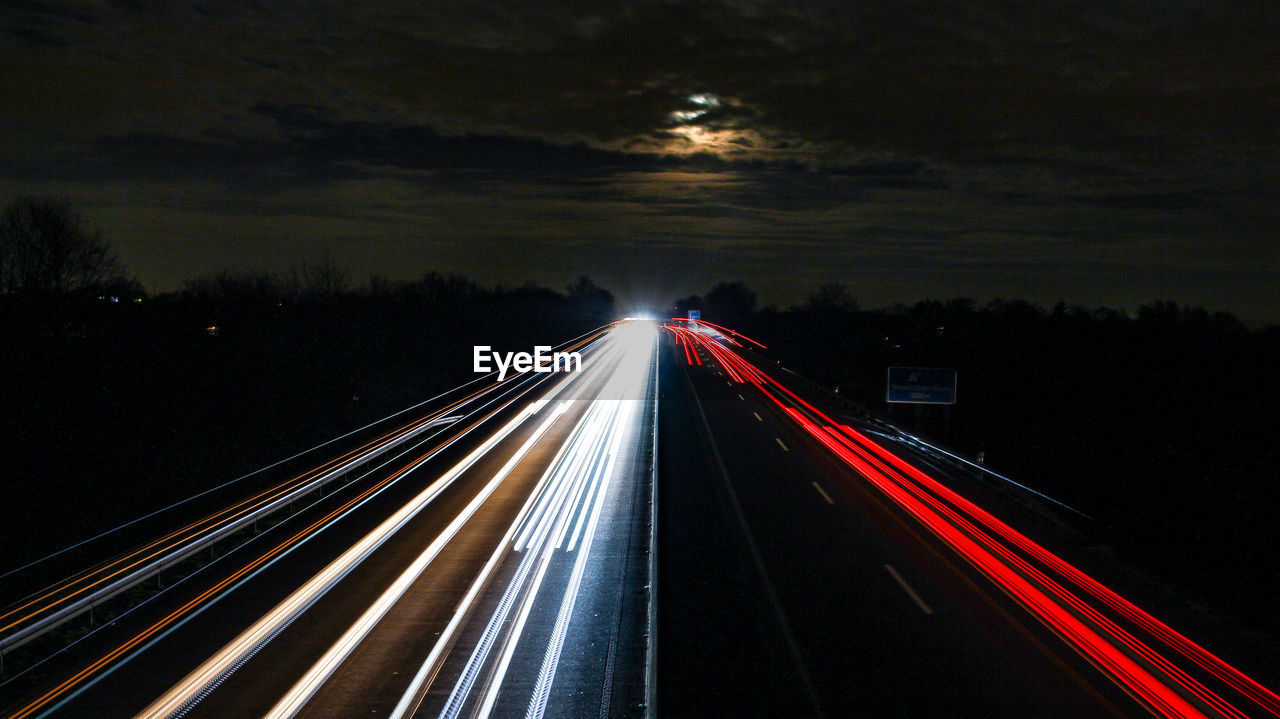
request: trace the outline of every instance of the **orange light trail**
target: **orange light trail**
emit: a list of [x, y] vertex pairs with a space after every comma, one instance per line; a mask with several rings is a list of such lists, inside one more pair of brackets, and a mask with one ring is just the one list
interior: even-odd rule
[[[398, 470], [362, 491], [308, 526], [276, 545], [158, 621], [59, 684], [12, 715], [9, 719], [26, 719], [35, 715], [117, 660], [203, 605], [288, 549], [309, 537], [352, 508], [432, 457], [453, 442], [520, 400], [534, 388], [535, 384], [476, 419], [446, 440], [404, 465]], [[605, 332], [601, 331], [593, 334], [568, 348], [576, 349], [592, 342]], [[510, 387], [508, 382], [489, 386], [476, 392], [481, 393], [499, 387]], [[455, 403], [443, 411], [457, 407]], [[218, 516], [231, 509], [210, 516]], [[167, 536], [183, 532], [185, 528]]]
[[449, 410], [490, 389], [486, 388], [456, 402], [443, 409], [390, 432], [296, 477], [264, 490], [253, 496], [189, 524], [107, 563], [64, 579], [31, 595], [21, 603], [0, 615], [0, 621], [43, 601], [44, 604], [0, 627], [0, 633], [27, 622], [156, 557], [162, 556], [183, 544], [285, 495], [351, 458], [375, 451], [437, 417], [444, 416]]
[[[25, 719], [46, 706], [113, 661], [166, 628], [249, 573], [325, 526], [331, 521], [440, 451], [440, 448], [434, 448], [342, 504], [327, 514], [259, 556], [182, 606], [60, 684], [12, 716], [11, 719]], [[480, 424], [507, 406], [502, 405], [476, 421], [459, 435]]]

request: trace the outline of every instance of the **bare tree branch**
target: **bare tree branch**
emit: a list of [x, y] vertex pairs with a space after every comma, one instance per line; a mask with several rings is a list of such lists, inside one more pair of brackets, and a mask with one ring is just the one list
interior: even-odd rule
[[110, 284], [126, 284], [125, 269], [98, 229], [87, 227], [79, 214], [63, 199], [44, 197], [20, 197], [9, 204], [0, 218], [0, 292], [20, 294], [65, 294], [103, 287]]

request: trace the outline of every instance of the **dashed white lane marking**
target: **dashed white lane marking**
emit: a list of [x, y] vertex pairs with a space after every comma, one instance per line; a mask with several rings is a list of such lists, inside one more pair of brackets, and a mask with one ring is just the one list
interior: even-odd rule
[[820, 494], [823, 498], [828, 504], [834, 504], [834, 501], [824, 489], [815, 481], [811, 482], [815, 488]]
[[757, 420], [763, 422], [762, 418], [757, 412], [753, 412], [753, 414]]
[[885, 564], [885, 568], [889, 573], [925, 614], [933, 614], [932, 610], [898, 573], [891, 565]]
[[738, 394], [739, 399], [745, 401], [745, 399], [742, 394]]
[[783, 442], [780, 438], [775, 438], [775, 440], [780, 447], [784, 451], [788, 451], [789, 453], [789, 448]]

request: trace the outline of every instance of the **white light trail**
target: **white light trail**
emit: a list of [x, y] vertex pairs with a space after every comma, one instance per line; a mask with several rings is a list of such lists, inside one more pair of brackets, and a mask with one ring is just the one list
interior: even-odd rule
[[[605, 494], [614, 466], [617, 449], [626, 427], [617, 420], [623, 413], [623, 402], [616, 400], [597, 400], [593, 409], [600, 408], [599, 416], [593, 421], [605, 423], [610, 427], [608, 433], [596, 447], [589, 448], [596, 456], [590, 478], [591, 491], [583, 499], [582, 512], [591, 511], [582, 551], [578, 552], [559, 616], [563, 615], [564, 630], [567, 631], [568, 617], [563, 613], [570, 612], [581, 582], [581, 576], [588, 553], [586, 549], [594, 536]], [[476, 719], [487, 719], [493, 711], [507, 673], [543, 581], [550, 567], [557, 542], [551, 540], [551, 536], [562, 536], [578, 508], [567, 504], [560, 513], [560, 519], [555, 529], [547, 533], [539, 553], [539, 570], [525, 594], [525, 600], [479, 706], [475, 714]], [[546, 652], [558, 662], [559, 650], [563, 643], [563, 635], [554, 632]], [[544, 690], [549, 692], [549, 677]], [[548, 674], [554, 676], [554, 665]], [[572, 546], [565, 551], [573, 552]]]
[[[596, 397], [616, 391], [622, 367], [629, 367], [638, 324], [646, 330], [648, 345], [642, 355], [646, 369], [655, 330], [648, 322], [622, 324], [611, 333], [615, 341], [606, 343], [583, 375], [566, 377], [409, 502], [343, 554], [139, 714], [140, 718], [165, 717], [185, 713], [291, 622], [296, 619], [480, 459], [575, 381], [606, 375], [605, 390]], [[569, 407], [569, 401], [562, 401], [555, 412], [538, 427], [502, 468], [401, 575], [289, 690], [266, 716], [274, 719], [296, 715], [360, 644], [463, 526]], [[571, 446], [563, 454], [573, 460], [555, 464], [575, 468], [574, 475], [590, 471], [590, 481], [571, 475], [561, 494], [564, 508], [553, 508], [543, 516], [555, 519], [550, 532], [543, 532], [543, 546], [548, 546], [545, 538], [560, 535], [575, 513], [569, 499], [604, 496], [593, 486], [600, 481], [601, 462], [579, 455], [583, 450]], [[615, 428], [616, 403], [596, 400], [588, 411], [591, 443], [574, 443], [583, 448], [615, 447], [617, 442], [606, 439]], [[423, 668], [430, 672], [440, 653], [434, 651]], [[537, 572], [536, 585], [547, 570], [543, 561]], [[450, 623], [450, 635], [464, 619]], [[401, 705], [413, 700], [413, 693], [406, 693]], [[528, 606], [521, 606], [520, 616], [528, 617]], [[507, 546], [516, 525], [502, 543]], [[551, 554], [549, 548], [532, 555]], [[546, 495], [544, 486], [535, 496]], [[518, 630], [509, 642], [514, 645]], [[496, 561], [485, 569], [487, 575]], [[471, 591], [469, 602], [477, 595]]]
[[[566, 589], [552, 634], [526, 714], [526, 719], [541, 719], [544, 714], [580, 588], [603, 505], [618, 453], [620, 441], [624, 435], [629, 434], [631, 416], [637, 413], [635, 407], [619, 407], [625, 417], [620, 430], [614, 433], [609, 452], [608, 466], [604, 471], [581, 549], [578, 553], [568, 585]], [[633, 405], [639, 402], [622, 401], [623, 405]], [[572, 552], [574, 548], [572, 541], [567, 551]]]
[[[507, 589], [498, 611], [491, 617], [485, 631], [488, 638], [508, 622], [513, 592], [523, 592], [524, 599], [504, 641], [501, 654], [485, 684], [486, 688], [471, 716], [487, 719], [493, 712], [530, 615], [557, 550], [561, 548], [572, 524], [574, 528], [564, 554], [576, 553], [529, 704], [529, 716], [541, 717], [546, 707], [599, 522], [623, 439], [633, 434], [636, 415], [643, 410], [643, 401], [635, 398], [647, 387], [655, 331], [651, 324], [629, 323], [615, 331], [625, 352], [584, 420], [599, 428], [576, 437], [570, 455], [560, 462], [579, 469], [571, 472], [578, 475], [572, 485], [562, 480], [559, 493], [551, 494], [548, 509], [542, 511], [532, 532], [526, 531], [528, 553], [522, 558], [516, 579]], [[477, 646], [440, 717], [444, 719], [459, 717], [494, 640], [490, 639], [482, 654]], [[524, 566], [536, 557], [538, 565], [531, 578]], [[524, 589], [517, 585], [524, 580], [530, 585]]]
[[260, 619], [253, 625], [137, 715], [141, 719], [157, 719], [170, 716], [202, 698], [209, 688], [216, 685], [226, 673], [234, 670], [243, 657], [253, 653], [274, 636], [278, 628], [292, 621], [314, 603], [477, 461], [547, 403], [548, 398], [558, 394], [563, 386], [563, 382], [552, 389], [545, 398], [534, 402], [492, 436], [413, 499]]
[[378, 599], [266, 715], [266, 719], [283, 719], [294, 716], [367, 635], [435, 558], [443, 548], [506, 478], [543, 435], [568, 407], [568, 402], [561, 402], [557, 408], [511, 457], [486, 485]]
[[[465, 619], [470, 608], [488, 581], [489, 577], [505, 555], [507, 546], [514, 536], [521, 522], [530, 512], [556, 468], [561, 466], [560, 460], [573, 445], [572, 440], [563, 445], [542, 477], [494, 552], [459, 603], [455, 613], [410, 683], [391, 715], [392, 719], [402, 719], [413, 711], [415, 699], [437, 669], [437, 663], [452, 640], [453, 635]], [[573, 434], [577, 434], [584, 424], [580, 421]]]
[[[602, 404], [594, 401], [579, 423], [558, 464], [548, 467], [547, 474], [560, 475], [561, 491], [555, 493], [552, 507], [539, 517], [528, 552], [524, 554], [514, 576], [486, 625], [480, 640], [472, 652], [441, 713], [441, 718], [456, 719], [469, 698], [472, 688], [503, 628], [507, 623], [511, 611], [519, 601], [516, 619], [506, 638], [505, 647], [512, 650], [522, 631], [534, 598], [549, 565], [550, 544], [545, 539], [568, 520], [573, 506], [564, 501], [570, 482], [564, 481], [568, 474], [564, 468], [581, 466], [580, 458], [593, 454], [602, 444], [599, 440], [600, 430], [606, 423], [601, 420]], [[498, 661], [503, 672], [510, 658], [505, 650]], [[501, 675], [489, 684], [501, 686]], [[544, 490], [544, 497], [552, 493]]]

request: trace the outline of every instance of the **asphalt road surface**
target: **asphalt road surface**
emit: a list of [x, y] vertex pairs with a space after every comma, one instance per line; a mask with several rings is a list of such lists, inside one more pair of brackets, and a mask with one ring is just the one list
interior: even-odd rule
[[[981, 507], [988, 498], [954, 490], [959, 483], [886, 425], [854, 420], [812, 397], [737, 334], [710, 326], [631, 321], [583, 341], [581, 373], [521, 374], [484, 387], [385, 436], [407, 438], [358, 480], [340, 487], [165, 592], [4, 689], [5, 717], [722, 717], [983, 717], [1280, 716], [1279, 697]], [[70, 596], [68, 583], [22, 611], [38, 613]], [[413, 429], [457, 412], [457, 418], [432, 435]]]
[[[525, 388], [457, 423], [470, 429], [457, 443], [423, 461], [413, 454], [389, 464], [379, 476], [343, 489], [289, 521], [277, 540], [309, 524], [320, 526], [308, 538], [232, 588], [224, 588], [161, 632], [143, 635], [148, 624], [205, 596], [193, 588], [61, 659], [71, 685], [55, 681], [29, 690], [9, 709], [13, 716], [119, 717], [136, 716], [240, 717], [251, 716], [638, 716], [644, 712], [649, 624], [649, 591], [656, 328], [648, 324], [618, 327], [586, 348], [582, 372], [523, 378]], [[245, 549], [221, 573], [242, 572], [269, 543]], [[130, 651], [92, 672], [96, 652], [105, 660], [123, 646]], [[383, 491], [364, 496], [390, 478]]]

